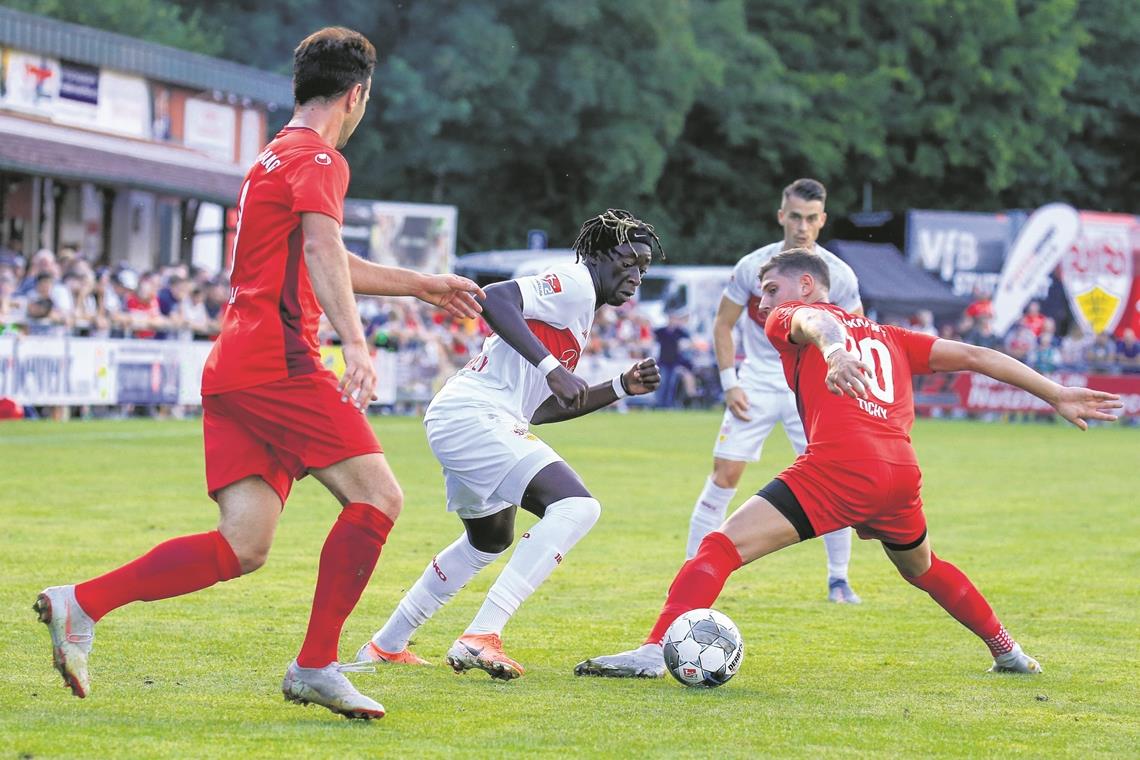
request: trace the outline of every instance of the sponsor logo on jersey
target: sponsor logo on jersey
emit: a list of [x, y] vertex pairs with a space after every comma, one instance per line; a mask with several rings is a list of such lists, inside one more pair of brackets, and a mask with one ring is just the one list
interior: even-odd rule
[[314, 161], [318, 164], [326, 166], [331, 165], [332, 161], [331, 157], [326, 153], [321, 152], [314, 156]]
[[551, 273], [541, 277], [535, 281], [535, 287], [537, 294], [541, 297], [549, 296], [563, 291], [559, 278], [556, 274]]
[[265, 149], [257, 158], [257, 162], [264, 167], [267, 174], [279, 167], [281, 163], [280, 159], [269, 149]]

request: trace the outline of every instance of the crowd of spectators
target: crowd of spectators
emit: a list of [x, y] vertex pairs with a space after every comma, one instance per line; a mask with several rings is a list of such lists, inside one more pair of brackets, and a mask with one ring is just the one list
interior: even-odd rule
[[[58, 253], [43, 248], [25, 260], [20, 251], [0, 247], [0, 332], [173, 340], [210, 340], [217, 335], [228, 294], [228, 282], [210, 272], [180, 264], [140, 273], [126, 267], [98, 267], [73, 247], [62, 247]], [[980, 293], [959, 318], [937, 326], [931, 311], [920, 311], [903, 320], [888, 320], [920, 331], [1001, 350], [1043, 372], [1069, 370], [1105, 373], [1140, 373], [1140, 342], [1130, 328], [1119, 337], [1086, 334], [1075, 320], [1065, 336], [1058, 336], [1055, 321], [1042, 313], [1038, 302], [1030, 302], [1022, 318], [1001, 336], [993, 330], [993, 305], [988, 295]], [[659, 406], [712, 404], [717, 398], [716, 365], [711, 338], [687, 332], [683, 314], [673, 314], [665, 326], [655, 325], [633, 303], [600, 311], [584, 351], [583, 363], [611, 360], [630, 362], [649, 356], [658, 358], [666, 382], [655, 400]], [[411, 299], [362, 298], [358, 306], [368, 339], [377, 349], [398, 352], [403, 382], [425, 399], [476, 354], [490, 331], [484, 320], [458, 320]], [[319, 334], [323, 342], [335, 343], [335, 334], [325, 321]]]
[[15, 249], [0, 250], [0, 332], [34, 335], [66, 335], [178, 340], [210, 339], [218, 334], [221, 313], [228, 296], [227, 283], [205, 271], [180, 264], [140, 273], [126, 267], [97, 267], [73, 247], [62, 247], [58, 254], [48, 249], [40, 249], [27, 260]]
[[993, 328], [993, 304], [988, 294], [979, 293], [959, 318], [935, 327], [933, 316], [929, 311], [920, 311], [901, 323], [906, 327], [945, 338], [959, 340], [1001, 351], [1044, 373], [1059, 371], [1073, 371], [1106, 374], [1140, 374], [1140, 341], [1131, 328], [1122, 329], [1120, 339], [1108, 333], [1094, 334], [1083, 329], [1078, 320], [1072, 320], [1064, 336], [1058, 335], [1056, 320], [1042, 313], [1039, 302], [1031, 300], [1020, 319], [1001, 336]]

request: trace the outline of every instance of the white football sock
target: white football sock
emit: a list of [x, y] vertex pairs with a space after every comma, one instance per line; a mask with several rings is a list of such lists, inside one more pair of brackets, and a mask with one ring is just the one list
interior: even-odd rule
[[703, 538], [721, 525], [724, 521], [728, 506], [736, 492], [737, 488], [724, 488], [717, 486], [710, 476], [694, 507], [691, 519], [686, 554], [686, 558], [692, 558], [696, 553]]
[[389, 653], [397, 653], [405, 649], [412, 634], [482, 569], [494, 561], [501, 553], [482, 552], [471, 545], [465, 532], [454, 542], [442, 551], [430, 562], [421, 576], [403, 598], [386, 623], [372, 638], [373, 643], [382, 650]]
[[842, 528], [822, 536], [827, 553], [829, 579], [847, 579], [848, 568], [851, 556], [852, 538], [852, 528]]
[[563, 557], [593, 526], [600, 515], [601, 506], [597, 500], [589, 497], [568, 497], [548, 506], [543, 517], [519, 540], [513, 554], [499, 577], [492, 586], [482, 607], [465, 632], [469, 634], [501, 633], [506, 623], [518, 608], [553, 571], [561, 562]]

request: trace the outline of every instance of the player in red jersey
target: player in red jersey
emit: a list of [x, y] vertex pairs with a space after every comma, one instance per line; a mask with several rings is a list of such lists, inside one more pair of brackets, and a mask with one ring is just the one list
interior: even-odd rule
[[[367, 583], [402, 503], [402, 494], [363, 411], [373, 396], [376, 379], [352, 293], [416, 296], [460, 316], [473, 316], [481, 310], [473, 295], [483, 293], [472, 281], [450, 275], [434, 276], [370, 264], [348, 254], [340, 235], [349, 170], [339, 151], [363, 117], [376, 58], [373, 46], [356, 31], [330, 26], [301, 41], [294, 54], [295, 111], [289, 124], [268, 144], [246, 176], [238, 199], [229, 302], [219, 337], [206, 364], [202, 384], [207, 488], [221, 511], [217, 530], [168, 540], [127, 565], [80, 584], [45, 588], [34, 606], [52, 634], [55, 665], [77, 697], [89, 693], [87, 662], [97, 620], [124, 604], [181, 596], [251, 572], [264, 564], [292, 482], [311, 472], [339, 500], [342, 509], [323, 546], [308, 630], [297, 658], [287, 668], [282, 690], [289, 701], [319, 704], [352, 719], [382, 717], [383, 706], [355, 690], [336, 661], [340, 630]], [[322, 309], [341, 338], [346, 369], [340, 381], [321, 365], [316, 332]]]
[[912, 375], [934, 372], [975, 371], [1021, 388], [1050, 403], [1061, 416], [1084, 430], [1088, 420], [1115, 420], [1110, 410], [1122, 407], [1117, 395], [1076, 387], [1062, 387], [1006, 355], [987, 349], [875, 323], [827, 303], [829, 275], [821, 260], [800, 248], [777, 255], [761, 270], [762, 310], [769, 339], [779, 352], [789, 386], [794, 390], [809, 439], [807, 451], [703, 540], [696, 555], [683, 565], [669, 590], [665, 605], [643, 646], [628, 652], [590, 659], [576, 666], [576, 674], [624, 677], [661, 677], [665, 669], [660, 641], [668, 627], [681, 613], [713, 605], [729, 575], [742, 565], [793, 544], [844, 526], [853, 526], [862, 539], [878, 539], [905, 580], [928, 593], [946, 611], [985, 642], [994, 658], [993, 672], [1039, 673], [1042, 669], [1006, 632], [986, 600], [960, 570], [936, 556], [930, 546], [920, 495], [921, 475], [908, 433], [913, 423]]

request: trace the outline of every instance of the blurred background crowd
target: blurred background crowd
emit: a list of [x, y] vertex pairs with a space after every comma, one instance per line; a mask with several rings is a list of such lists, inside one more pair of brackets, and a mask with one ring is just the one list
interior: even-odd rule
[[[19, 250], [0, 251], [0, 330], [10, 334], [139, 338], [159, 340], [211, 340], [217, 335], [228, 294], [226, 278], [180, 264], [142, 273], [125, 267], [96, 268], [76, 248], [64, 246], [57, 253], [43, 248], [26, 259]], [[1118, 338], [1084, 332], [1075, 320], [1062, 335], [1054, 319], [1042, 313], [1037, 301], [1030, 302], [1022, 318], [1003, 335], [992, 329], [993, 308], [989, 297], [981, 292], [958, 318], [937, 324], [931, 312], [921, 310], [907, 318], [885, 318], [887, 322], [946, 338], [961, 340], [1002, 351], [1043, 372], [1074, 371], [1107, 374], [1140, 374], [1140, 342], [1130, 328]], [[659, 406], [705, 407], [719, 402], [720, 394], [711, 335], [690, 332], [685, 312], [669, 314], [666, 325], [655, 324], [635, 301], [617, 310], [606, 306], [598, 316], [584, 353], [585, 370], [591, 361], [618, 360], [631, 362], [652, 355], [662, 365], [665, 382], [654, 403]], [[484, 320], [457, 320], [411, 299], [361, 298], [358, 306], [368, 339], [377, 351], [397, 352], [400, 384], [425, 401], [445, 380], [474, 356], [490, 332]], [[333, 344], [337, 337], [326, 321], [320, 332], [322, 343]]]

